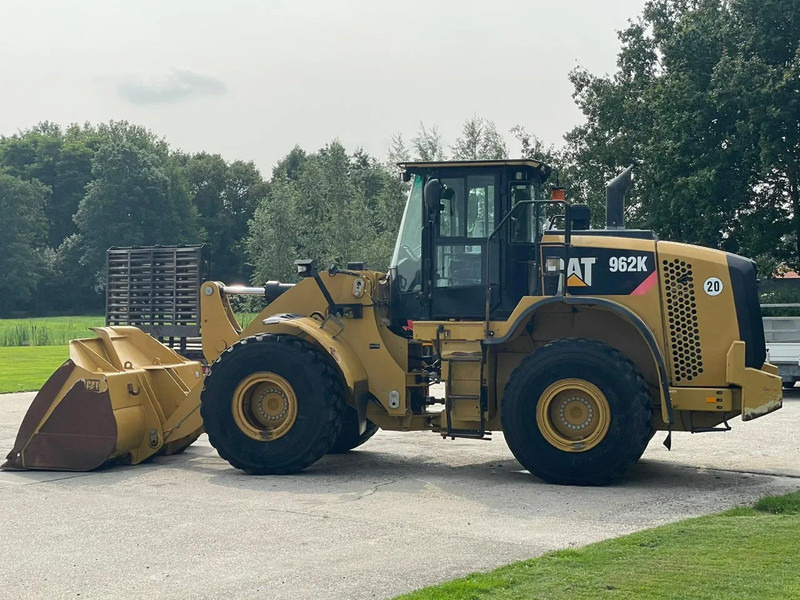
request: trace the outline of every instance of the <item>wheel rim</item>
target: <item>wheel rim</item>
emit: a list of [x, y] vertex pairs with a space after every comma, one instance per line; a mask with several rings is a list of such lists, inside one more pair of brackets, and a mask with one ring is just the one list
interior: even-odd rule
[[291, 385], [281, 376], [271, 372], [258, 372], [250, 375], [239, 384], [234, 392], [232, 406], [234, 419], [238, 427], [248, 436], [259, 441], [274, 441], [286, 435], [296, 421], [298, 409], [297, 398]]
[[597, 446], [605, 437], [608, 431], [611, 413], [608, 401], [602, 391], [592, 383], [581, 379], [570, 378], [553, 383], [544, 392], [540, 398], [537, 408], [537, 423], [542, 434], [550, 444], [561, 450], [569, 452], [584, 452]]

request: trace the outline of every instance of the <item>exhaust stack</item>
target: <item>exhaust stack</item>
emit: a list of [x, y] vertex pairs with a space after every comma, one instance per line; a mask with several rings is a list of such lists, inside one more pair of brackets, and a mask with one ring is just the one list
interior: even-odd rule
[[606, 229], [625, 229], [624, 216], [625, 195], [629, 189], [632, 183], [632, 169], [640, 163], [635, 162], [606, 184], [606, 206], [607, 210]]

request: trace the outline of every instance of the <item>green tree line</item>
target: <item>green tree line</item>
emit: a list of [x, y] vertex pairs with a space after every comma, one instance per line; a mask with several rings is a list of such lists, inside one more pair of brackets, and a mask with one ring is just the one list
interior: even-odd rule
[[[4, 215], [4, 227], [0, 229], [0, 269], [5, 275], [0, 284], [0, 316], [86, 312], [103, 310], [106, 250], [113, 246], [202, 243], [210, 245], [211, 277], [228, 283], [294, 278], [293, 260], [302, 257], [316, 258], [322, 266], [360, 260], [377, 269], [387, 269], [404, 206], [406, 190], [394, 162], [422, 157], [429, 151], [445, 156], [438, 130], [422, 127], [408, 151], [398, 135], [388, 161], [381, 161], [361, 150], [348, 151], [337, 140], [312, 153], [296, 147], [277, 163], [269, 179], [265, 179], [252, 162], [228, 162], [218, 155], [206, 153], [188, 154], [171, 148], [168, 142], [147, 129], [124, 122], [66, 127], [44, 122], [15, 135], [0, 137], [0, 214]], [[464, 139], [458, 138], [452, 148], [457, 157], [506, 156], [504, 143], [492, 123], [476, 117], [465, 122]]]
[[602, 196], [602, 183], [635, 157], [643, 161], [629, 202], [628, 217], [632, 223], [654, 229], [662, 238], [720, 248], [755, 258], [769, 275], [781, 264], [796, 270], [800, 264], [800, 0], [648, 0], [641, 15], [619, 33], [621, 45], [615, 74], [596, 76], [579, 67], [570, 74], [575, 98], [587, 121], [566, 134], [566, 163], [573, 195], [593, 202]]
[[190, 155], [171, 149], [167, 142], [146, 129], [123, 122], [62, 128], [46, 121], [17, 135], [0, 138], [0, 212], [3, 216], [3, 226], [0, 230], [0, 315], [64, 313], [102, 310], [106, 249], [115, 246], [211, 242], [211, 257], [215, 275], [221, 279], [247, 279], [252, 270], [245, 258], [244, 241], [255, 206], [265, 195], [267, 185], [252, 162], [227, 162], [219, 156], [202, 153]]
[[504, 158], [510, 155], [542, 159], [556, 167], [570, 201], [591, 204], [596, 225], [604, 219], [604, 183], [635, 159], [642, 161], [627, 199], [628, 225], [654, 229], [660, 237], [719, 248], [756, 258], [765, 274], [800, 267], [800, 0], [648, 0], [643, 11], [621, 32], [616, 71], [599, 76], [579, 67], [568, 74], [585, 121], [566, 133], [563, 147], [548, 145], [522, 125], [500, 132], [492, 121], [477, 115], [465, 120], [461, 134], [448, 144], [435, 125], [420, 124], [418, 131], [396, 133], [385, 157], [374, 157], [359, 149], [346, 149], [336, 140], [315, 151], [293, 147], [264, 178], [252, 162], [227, 161], [217, 154], [181, 152], [147, 129], [124, 122], [60, 127], [46, 121], [15, 135], [0, 137], [0, 315], [82, 312], [102, 310], [106, 248], [116, 246], [207, 242], [211, 249], [212, 277], [229, 283], [293, 278], [292, 261], [300, 257], [316, 258], [323, 265], [361, 259], [378, 270], [387, 268], [406, 194], [394, 163], [406, 160]]

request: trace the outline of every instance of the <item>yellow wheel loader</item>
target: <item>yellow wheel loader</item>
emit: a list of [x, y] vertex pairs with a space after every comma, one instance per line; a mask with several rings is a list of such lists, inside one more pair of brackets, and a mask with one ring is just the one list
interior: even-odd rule
[[[412, 162], [399, 165], [411, 188], [388, 274], [372, 271], [359, 264], [319, 271], [313, 261], [297, 261], [299, 284], [269, 282], [262, 288], [234, 288], [212, 281], [201, 284], [202, 346], [207, 365], [185, 359], [134, 327], [97, 328], [98, 338], [71, 342], [70, 360], [45, 384], [28, 412], [4, 468], [88, 470], [112, 462], [138, 463], [156, 454], [182, 451], [204, 430], [220, 455], [235, 467], [256, 475], [299, 472], [330, 452], [345, 452], [366, 441], [377, 429], [436, 432], [446, 438], [485, 438], [501, 430], [513, 454], [528, 471], [547, 482], [596, 486], [620, 478], [639, 459], [656, 430], [690, 432], [725, 431], [734, 415], [747, 421], [782, 407], [782, 386], [776, 368], [767, 362], [754, 263], [746, 258], [711, 249], [657, 240], [651, 231], [624, 228], [624, 195], [631, 182], [631, 166], [607, 185], [607, 228], [591, 230], [589, 207], [564, 203], [562, 189], [545, 187], [552, 168], [535, 160]], [[236, 293], [260, 294], [268, 301], [266, 309], [243, 331], [234, 317], [229, 299]]]

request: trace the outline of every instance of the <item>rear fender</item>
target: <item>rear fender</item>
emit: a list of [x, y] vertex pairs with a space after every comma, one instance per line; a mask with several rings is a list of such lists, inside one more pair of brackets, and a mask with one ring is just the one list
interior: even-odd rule
[[590, 306], [610, 312], [625, 320], [633, 326], [646, 344], [658, 378], [658, 389], [663, 423], [674, 424], [674, 412], [669, 392], [669, 385], [666, 367], [662, 354], [659, 349], [655, 336], [646, 323], [628, 308], [616, 302], [607, 299], [587, 296], [558, 296], [546, 299], [531, 305], [522, 312], [504, 335], [490, 338], [483, 343], [487, 345], [499, 345], [512, 340], [523, 331], [535, 312], [548, 305], [562, 302], [568, 305], [577, 306]]

